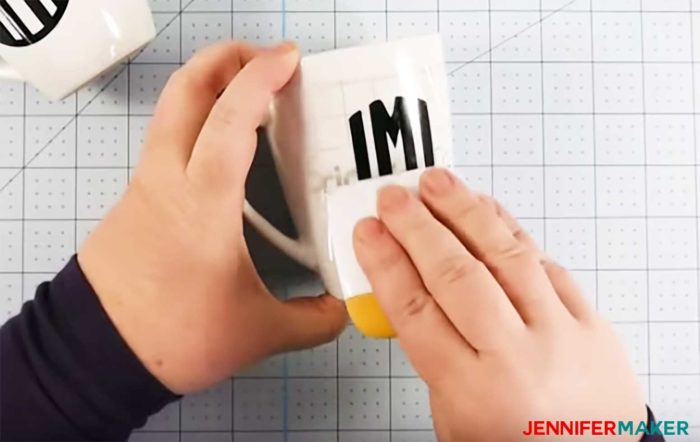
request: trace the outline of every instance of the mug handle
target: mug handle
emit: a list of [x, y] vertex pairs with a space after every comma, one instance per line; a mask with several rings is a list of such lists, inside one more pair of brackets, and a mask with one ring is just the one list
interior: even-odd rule
[[318, 264], [312, 252], [311, 247], [300, 240], [296, 240], [289, 237], [280, 231], [275, 227], [266, 219], [245, 199], [243, 213], [246, 220], [264, 237], [284, 253], [295, 261], [313, 271], [318, 270]]
[[0, 79], [4, 80], [19, 81], [23, 81], [23, 80], [20, 74], [9, 66], [1, 57], [0, 60]]

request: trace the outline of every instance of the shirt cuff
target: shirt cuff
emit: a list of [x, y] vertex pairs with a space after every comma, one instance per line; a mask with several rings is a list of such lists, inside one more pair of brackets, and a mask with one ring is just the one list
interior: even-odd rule
[[[646, 434], [642, 437], [641, 442], [664, 442], [665, 440], [662, 434]], [[655, 417], [651, 409], [647, 405], [647, 428], [651, 428], [655, 422]]]

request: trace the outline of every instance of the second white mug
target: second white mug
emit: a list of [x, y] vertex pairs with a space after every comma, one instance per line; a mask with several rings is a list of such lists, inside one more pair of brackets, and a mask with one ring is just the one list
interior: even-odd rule
[[0, 3], [0, 79], [28, 82], [50, 98], [56, 100], [64, 98], [115, 65], [123, 61], [151, 41], [157, 35], [147, 0], [8, 0]]

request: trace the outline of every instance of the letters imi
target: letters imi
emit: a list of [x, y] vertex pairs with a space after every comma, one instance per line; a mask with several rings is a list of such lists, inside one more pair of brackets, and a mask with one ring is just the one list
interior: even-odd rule
[[[414, 133], [414, 127], [419, 124], [422, 142], [424, 166], [429, 167], [434, 166], [433, 142], [428, 105], [424, 100], [419, 99], [414, 103], [410, 103], [405, 97], [396, 97], [393, 112], [390, 116], [382, 100], [377, 100], [369, 105], [375, 154], [379, 176], [391, 175], [395, 172], [392, 164], [389, 140], [393, 143], [393, 147], [397, 147], [400, 134], [403, 147], [403, 154], [406, 170], [414, 170], [419, 168]], [[369, 152], [362, 111], [358, 111], [349, 120], [351, 132], [358, 179], [363, 180], [372, 178]]]

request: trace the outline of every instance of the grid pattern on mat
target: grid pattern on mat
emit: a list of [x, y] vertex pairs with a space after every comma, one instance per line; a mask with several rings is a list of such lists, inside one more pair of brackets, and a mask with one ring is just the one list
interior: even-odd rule
[[[49, 102], [28, 86], [0, 82], [0, 318], [15, 314], [37, 285], [57, 271], [127, 186], [157, 97], [167, 77], [201, 47], [219, 40], [234, 38], [265, 44], [285, 38], [297, 41], [305, 53], [438, 31], [444, 38], [449, 69], [458, 173], [472, 186], [500, 198], [550, 254], [573, 271], [592, 301], [616, 326], [653, 408], [663, 420], [689, 420], [692, 434], [700, 431], [700, 308], [699, 304], [700, 202], [700, 0], [230, 0], [151, 0], [159, 37], [137, 57], [62, 102]], [[351, 328], [336, 342], [308, 351], [278, 356], [206, 392], [167, 407], [131, 437], [133, 441], [434, 441], [426, 391], [395, 342], [366, 340]], [[258, 267], [273, 290], [282, 297], [316, 294], [322, 288], [312, 276], [302, 273], [251, 231], [247, 235]], [[256, 160], [250, 186], [254, 190], [275, 177], [270, 157], [261, 153]], [[272, 220], [290, 227], [285, 211], [266, 201]]]

